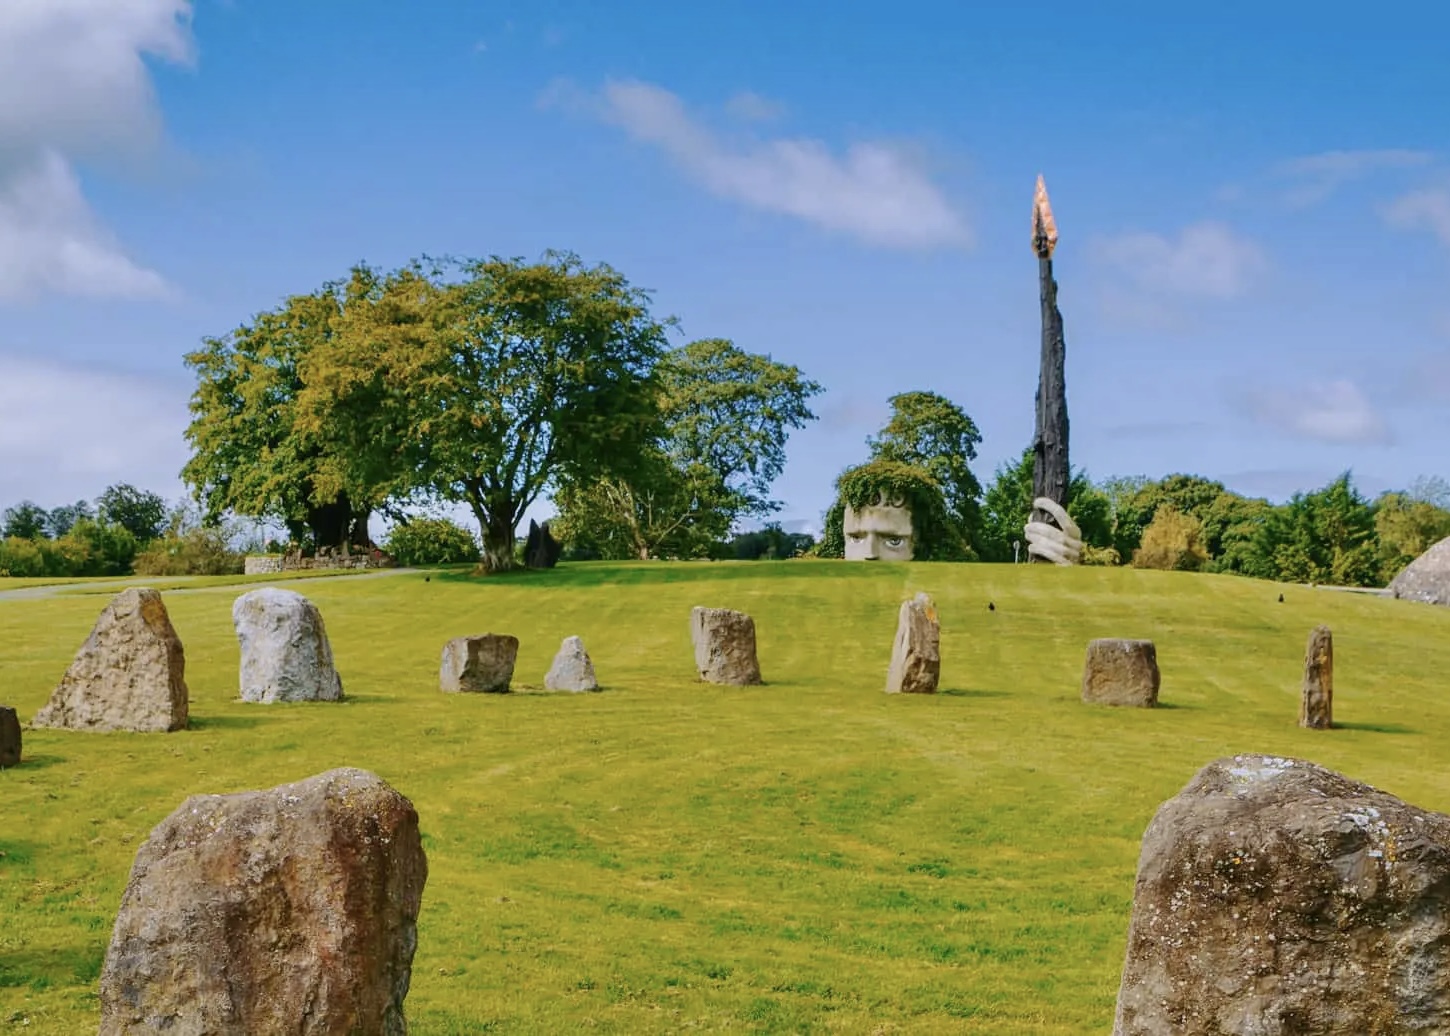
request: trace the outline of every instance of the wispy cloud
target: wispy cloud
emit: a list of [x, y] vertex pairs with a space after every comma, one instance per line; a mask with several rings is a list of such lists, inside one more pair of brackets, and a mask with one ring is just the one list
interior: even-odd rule
[[881, 246], [912, 249], [969, 245], [971, 237], [965, 218], [949, 203], [916, 156], [907, 148], [882, 142], [856, 142], [838, 154], [820, 140], [797, 137], [726, 139], [689, 111], [678, 95], [648, 82], [610, 80], [598, 95], [581, 95], [565, 85], [548, 90], [543, 103], [566, 102], [623, 131], [636, 141], [659, 149], [687, 175], [715, 195], [761, 210], [780, 213]]
[[1450, 188], [1440, 187], [1416, 190], [1406, 193], [1384, 208], [1383, 215], [1389, 224], [1401, 229], [1430, 232], [1442, 243], [1450, 247]]
[[1394, 441], [1389, 428], [1359, 387], [1350, 379], [1342, 378], [1330, 381], [1312, 382], [1291, 388], [1259, 388], [1242, 392], [1237, 399], [1239, 407], [1255, 423], [1304, 439], [1335, 444], [1387, 445]]
[[742, 121], [765, 122], [776, 120], [784, 114], [784, 106], [778, 102], [751, 91], [742, 91], [732, 96], [725, 104], [725, 111], [733, 117]]
[[161, 137], [161, 120], [145, 58], [149, 56], [177, 63], [190, 63], [193, 53], [190, 0], [7, 0], [0, 4], [0, 297], [13, 299], [39, 293], [155, 298], [161, 292], [161, 276], [138, 265], [97, 221], [83, 198], [73, 163], [114, 156], [134, 156], [154, 147]]
[[182, 435], [189, 420], [186, 389], [177, 384], [0, 354], [0, 509], [28, 497], [47, 507], [81, 498], [89, 499], [114, 482], [127, 481], [170, 497], [180, 495], [179, 472], [189, 455]]
[[1105, 305], [1120, 316], [1154, 324], [1171, 324], [1175, 305], [1194, 300], [1228, 300], [1245, 294], [1269, 268], [1269, 259], [1257, 244], [1221, 222], [1199, 222], [1182, 229], [1176, 238], [1140, 231], [1097, 240], [1090, 247], [1090, 253], [1108, 273], [1111, 283], [1105, 293]]
[[1374, 150], [1335, 150], [1294, 158], [1280, 163], [1272, 170], [1276, 176], [1294, 181], [1284, 196], [1286, 203], [1296, 207], [1309, 207], [1326, 201], [1343, 186], [1381, 171], [1424, 167], [1433, 160], [1428, 152], [1406, 149], [1378, 149]]

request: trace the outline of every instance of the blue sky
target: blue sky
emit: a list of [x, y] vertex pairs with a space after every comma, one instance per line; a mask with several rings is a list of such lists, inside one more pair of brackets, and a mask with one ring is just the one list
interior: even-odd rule
[[365, 261], [390, 267], [422, 253], [535, 257], [553, 247], [616, 266], [682, 323], [682, 338], [719, 337], [798, 365], [827, 386], [815, 425], [791, 438], [789, 467], [776, 487], [786, 521], [815, 525], [839, 470], [860, 460], [893, 392], [930, 388], [962, 404], [985, 434], [976, 469], [983, 481], [1031, 439], [1038, 348], [1037, 269], [1028, 243], [1033, 181], [1045, 174], [1061, 235], [1055, 259], [1065, 322], [1072, 461], [1096, 477], [1193, 471], [1275, 500], [1322, 484], [1347, 467], [1370, 494], [1450, 469], [1450, 8], [1440, 3], [1195, 5], [1097, 4], [556, 2], [188, 0], [6, 0], [0, 7], [0, 507], [26, 497], [54, 507], [124, 479], [177, 498], [191, 381], [180, 357], [199, 342]]

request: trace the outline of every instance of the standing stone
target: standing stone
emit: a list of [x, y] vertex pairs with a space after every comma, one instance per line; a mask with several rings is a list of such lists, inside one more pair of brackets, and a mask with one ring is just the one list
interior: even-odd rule
[[1332, 648], [1332, 634], [1330, 628], [1321, 625], [1312, 630], [1308, 643], [1305, 661], [1299, 726], [1313, 729], [1330, 729], [1332, 724], [1333, 671]]
[[0, 706], [0, 768], [6, 768], [18, 765], [20, 761], [22, 744], [21, 730], [16, 709], [6, 706]]
[[1156, 705], [1160, 686], [1160, 673], [1157, 665], [1155, 644], [1150, 640], [1096, 639], [1089, 643], [1081, 686], [1081, 698], [1085, 703], [1135, 707], [1152, 707]]
[[886, 693], [936, 693], [940, 671], [940, 626], [936, 610], [930, 596], [918, 592], [913, 599], [902, 603], [887, 678]]
[[562, 546], [553, 538], [547, 521], [541, 525], [531, 518], [525, 548], [525, 566], [534, 569], [547, 569], [555, 567], [562, 552]]
[[487, 633], [482, 635], [460, 637], [450, 640], [443, 649], [440, 670], [440, 689], [446, 692], [468, 692], [505, 693], [509, 691], [516, 660], [519, 642], [515, 636]]
[[234, 603], [232, 614], [241, 654], [240, 674], [241, 700], [260, 703], [342, 700], [343, 692], [321, 614], [313, 603], [295, 591], [266, 587], [240, 595]]
[[1450, 604], [1450, 536], [1437, 542], [1402, 570], [1391, 582], [1388, 587], [1393, 597], [1446, 606]]
[[702, 680], [712, 683], [731, 685], [753, 685], [762, 683], [756, 651], [755, 627], [752, 617], [734, 610], [695, 606], [691, 613], [691, 635], [697, 669]]
[[184, 648], [172, 625], [159, 592], [148, 588], [127, 588], [109, 601], [46, 705], [34, 717], [31, 726], [93, 731], [170, 732], [185, 729], [188, 723], [189, 696], [184, 677]]
[[545, 678], [545, 687], [549, 690], [577, 692], [597, 691], [599, 687], [591, 660], [580, 637], [571, 636], [565, 638]]
[[408, 1031], [403, 1011], [417, 940], [417, 919], [428, 868], [413, 804], [374, 774], [359, 769], [336, 769], [300, 782], [263, 791], [191, 797], [155, 828], [135, 857], [100, 977], [101, 1036], [132, 1036], [163, 1031], [181, 1036], [251, 1036], [267, 1032], [300, 1036], [402, 1036]]
[[1450, 817], [1418, 809], [1388, 794], [1305, 761], [1247, 754], [1212, 762], [1159, 810], [1144, 834], [1113, 1036], [1376, 1034], [1386, 1036], [1450, 1031]]

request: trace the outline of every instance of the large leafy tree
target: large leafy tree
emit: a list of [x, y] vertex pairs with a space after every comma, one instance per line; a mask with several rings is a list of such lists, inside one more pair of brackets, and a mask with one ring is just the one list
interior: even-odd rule
[[893, 461], [917, 467], [929, 474], [942, 488], [949, 514], [962, 540], [980, 554], [982, 545], [981, 484], [970, 469], [969, 462], [975, 459], [982, 436], [974, 422], [959, 405], [936, 393], [928, 391], [912, 391], [890, 397], [891, 416], [878, 435], [867, 438], [871, 459]]
[[314, 350], [338, 340], [345, 317], [374, 303], [380, 279], [375, 271], [359, 264], [347, 282], [330, 282], [314, 293], [294, 297], [223, 336], [204, 339], [203, 348], [186, 356], [186, 364], [197, 372], [198, 384], [191, 401], [192, 422], [185, 433], [195, 452], [181, 473], [202, 505], [207, 521], [218, 521], [226, 512], [282, 522], [298, 542], [310, 537], [315, 547], [368, 544], [367, 517], [387, 498], [377, 479], [356, 478], [354, 470], [340, 463], [328, 438], [298, 423], [298, 398], [303, 388], [303, 367]]
[[1378, 573], [1373, 509], [1355, 488], [1348, 471], [1318, 491], [1295, 494], [1287, 504], [1271, 509], [1257, 530], [1252, 546], [1256, 559], [1250, 574], [1268, 574], [1285, 581], [1357, 586], [1376, 585]]
[[0, 517], [0, 537], [8, 538], [29, 539], [48, 538], [48, 515], [45, 509], [32, 501], [26, 500], [5, 510]]
[[797, 368], [741, 349], [726, 339], [704, 339], [667, 353], [658, 366], [662, 438], [642, 453], [641, 462], [628, 477], [590, 475], [566, 482], [555, 496], [560, 534], [576, 549], [604, 557], [701, 556], [716, 548], [739, 518], [770, 514], [780, 508], [769, 496], [769, 488], [786, 466], [785, 445], [790, 433], [816, 418], [807, 405], [823, 389]]
[[117, 483], [104, 490], [96, 501], [99, 523], [117, 525], [127, 530], [138, 544], [145, 544], [159, 537], [165, 530], [168, 518], [166, 504], [163, 498], [154, 492], [141, 490], [127, 483]]
[[51, 536], [58, 538], [65, 536], [79, 520], [95, 518], [95, 513], [90, 503], [84, 500], [79, 500], [73, 504], [59, 506], [49, 511], [47, 518], [47, 528]]
[[573, 254], [550, 253], [538, 263], [496, 257], [414, 264], [379, 281], [373, 305], [349, 307], [339, 320], [339, 334], [312, 350], [303, 366], [299, 427], [325, 441], [338, 463], [337, 480], [386, 485], [390, 493], [415, 492], [468, 506], [481, 526], [485, 570], [513, 569], [515, 532], [524, 512], [545, 490], [565, 479], [630, 473], [659, 431], [657, 364], [665, 349], [666, 324], [650, 315], [648, 296], [607, 265], [587, 266]]

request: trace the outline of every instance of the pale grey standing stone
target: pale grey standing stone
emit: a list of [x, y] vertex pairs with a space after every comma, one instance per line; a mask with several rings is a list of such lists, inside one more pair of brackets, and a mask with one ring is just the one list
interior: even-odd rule
[[577, 692], [597, 691], [599, 687], [591, 660], [580, 637], [571, 636], [565, 638], [545, 678], [545, 687], [549, 690]]
[[6, 768], [18, 765], [21, 759], [22, 733], [16, 709], [6, 706], [0, 706], [0, 768]]
[[702, 680], [712, 683], [730, 685], [753, 685], [763, 683], [756, 652], [755, 626], [752, 617], [739, 611], [695, 606], [691, 613], [691, 635], [697, 669]]
[[1088, 647], [1081, 687], [1081, 698], [1085, 703], [1135, 707], [1154, 707], [1157, 703], [1160, 681], [1155, 645], [1152, 641], [1108, 638], [1092, 640]]
[[169, 732], [186, 729], [189, 715], [189, 693], [184, 677], [184, 648], [172, 625], [160, 593], [151, 588], [127, 588], [107, 604], [46, 705], [34, 717], [31, 726], [93, 731]]
[[337, 701], [343, 697], [342, 683], [334, 665], [333, 655], [320, 612], [312, 602], [296, 591], [266, 587], [240, 595], [233, 604], [233, 621], [240, 647], [240, 684], [242, 701], [264, 703], [310, 701]]
[[1330, 627], [1320, 625], [1312, 631], [1308, 643], [1305, 660], [1299, 726], [1312, 729], [1332, 729], [1333, 672], [1332, 635]]
[[1115, 1036], [1315, 1036], [1322, 1034], [1405, 1036], [1450, 1031], [1450, 817], [1416, 808], [1384, 792], [1302, 760], [1244, 754], [1211, 762], [1157, 812], [1143, 836], [1114, 1029]]
[[443, 649], [440, 670], [440, 689], [446, 692], [466, 692], [505, 693], [509, 691], [516, 660], [519, 642], [515, 636], [487, 633], [481, 635], [460, 637], [450, 640]]
[[181, 1036], [254, 1036], [285, 1033], [291, 1036], [406, 1036], [403, 1007], [417, 943], [417, 921], [428, 868], [413, 804], [370, 771], [339, 768], [294, 784], [261, 791], [190, 797], [156, 827], [136, 854], [99, 979], [102, 1036], [136, 1036], [160, 1032]]
[[930, 596], [918, 592], [913, 599], [902, 603], [887, 678], [886, 693], [936, 693], [940, 672], [940, 626], [936, 610]]

